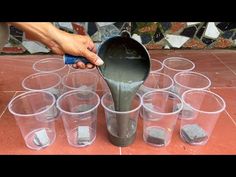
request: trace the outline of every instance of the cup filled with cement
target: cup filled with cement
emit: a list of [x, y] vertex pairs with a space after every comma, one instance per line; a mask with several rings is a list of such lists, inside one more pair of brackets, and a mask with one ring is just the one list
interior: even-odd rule
[[8, 106], [9, 111], [13, 114], [20, 129], [22, 135], [24, 139], [26, 146], [31, 149], [38, 150], [45, 148], [51, 145], [55, 140], [56, 136], [55, 125], [54, 121], [58, 115], [52, 115], [52, 113], [55, 108], [56, 99], [55, 99], [54, 95], [49, 92], [43, 91], [31, 91], [24, 93], [17, 96], [11, 100]]
[[[200, 73], [189, 71], [183, 71], [185, 72], [180, 72], [175, 75], [174, 77], [175, 89], [176, 93], [180, 96], [182, 96], [185, 91], [194, 89], [197, 90], [206, 90], [210, 88], [211, 84], [211, 82], [209, 78], [204, 75]], [[179, 117], [180, 118], [184, 117], [182, 116], [186, 116], [189, 118], [194, 116], [194, 113], [188, 105], [184, 105], [183, 110], [180, 112]]]
[[77, 90], [81, 90], [92, 91], [96, 92], [98, 83], [99, 81], [99, 76], [96, 74], [92, 72], [78, 70], [70, 73], [66, 75], [62, 78], [62, 87], [63, 93], [68, 92], [66, 91]]
[[[173, 87], [174, 83], [172, 78], [169, 76], [165, 74], [161, 73], [150, 73], [148, 77], [145, 81], [143, 85], [142, 84], [137, 92], [141, 96], [142, 96], [146, 93], [151, 91], [160, 90], [158, 91], [164, 90], [162, 91], [168, 90]], [[141, 107], [140, 114], [141, 118], [143, 117], [142, 114], [143, 114], [143, 110]]]
[[180, 133], [181, 138], [186, 142], [189, 144], [194, 145], [205, 145], [208, 141], [213, 131], [218, 119], [220, 116], [221, 112], [225, 110], [226, 104], [225, 106], [225, 101], [218, 95], [210, 91], [204, 90], [189, 90], [185, 92], [184, 92], [182, 96], [182, 98], [184, 105], [188, 105], [192, 111], [193, 111], [195, 116], [193, 117], [189, 116], [189, 117], [185, 116], [181, 118]]
[[34, 63], [33, 66], [34, 71], [42, 73], [56, 73], [60, 75], [62, 77], [67, 74], [68, 74], [70, 70], [69, 66], [64, 64], [64, 62], [63, 58], [44, 58], [46, 59], [42, 59]]
[[[141, 107], [141, 98], [137, 93], [131, 103], [129, 111], [116, 111], [115, 108], [113, 99], [111, 93], [107, 93], [102, 97], [101, 102], [103, 108], [104, 108], [107, 127], [108, 133], [108, 137], [111, 143], [117, 146], [127, 146], [133, 143], [136, 136], [136, 132], [138, 120], [139, 111]], [[121, 124], [119, 123], [123, 121], [127, 124]], [[122, 103], [125, 104], [127, 103]]]
[[[107, 107], [105, 103], [103, 105], [107, 113], [110, 111], [112, 113], [111, 117], [112, 122], [107, 122], [107, 126], [109, 134], [109, 139], [111, 143], [117, 146], [127, 146], [133, 142], [135, 138], [136, 126], [136, 114], [138, 114], [139, 103], [139, 99], [136, 93], [139, 88], [147, 78], [150, 71], [150, 57], [148, 52], [144, 46], [136, 40], [132, 39], [128, 31], [122, 31], [120, 36], [116, 36], [108, 39], [101, 44], [99, 48], [98, 53], [99, 57], [103, 59], [104, 63], [103, 65], [98, 67], [100, 73], [109, 88], [114, 105], [114, 109]], [[103, 99], [105, 101], [107, 97], [104, 96]], [[108, 121], [108, 119], [110, 120], [109, 116], [106, 116]], [[134, 112], [133, 114], [129, 114], [130, 112]], [[137, 102], [135, 107], [134, 102]]]
[[[172, 136], [177, 120], [179, 112], [182, 110], [183, 104], [181, 98], [177, 95], [171, 92], [167, 91], [153, 91], [145, 93], [142, 97], [143, 111], [143, 138], [146, 143], [154, 146], [161, 147], [168, 146], [171, 141]], [[178, 104], [181, 106], [176, 110], [172, 109]]]
[[70, 145], [76, 147], [83, 147], [91, 145], [94, 141], [96, 137], [97, 117], [97, 109], [100, 103], [100, 99], [99, 97], [95, 92], [86, 90], [73, 90], [68, 92], [67, 92], [60, 96], [57, 101], [57, 108], [61, 111], [61, 115], [66, 133], [67, 137], [67, 140]]

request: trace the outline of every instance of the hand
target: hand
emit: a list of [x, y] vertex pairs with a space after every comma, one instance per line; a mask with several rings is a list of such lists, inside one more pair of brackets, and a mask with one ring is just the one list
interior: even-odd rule
[[103, 64], [103, 63], [102, 59], [95, 54], [96, 52], [96, 48], [90, 37], [81, 35], [67, 33], [55, 27], [50, 23], [27, 23], [15, 22], [9, 24], [13, 25], [31, 35], [33, 39], [43, 43], [44, 44], [48, 47], [55, 53], [60, 55], [64, 55], [65, 53], [76, 56], [82, 56], [88, 59], [92, 64], [86, 64], [86, 65], [82, 62], [78, 62], [72, 66], [75, 68], [79, 68], [83, 69], [88, 68], [92, 68], [95, 66], [93, 65], [99, 66]]

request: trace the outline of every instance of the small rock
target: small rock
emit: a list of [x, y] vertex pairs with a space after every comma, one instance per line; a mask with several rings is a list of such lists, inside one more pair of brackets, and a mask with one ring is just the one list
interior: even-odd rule
[[78, 126], [77, 131], [77, 143], [80, 145], [85, 145], [90, 143], [90, 135], [89, 126]]
[[42, 129], [38, 131], [35, 133], [34, 143], [39, 146], [47, 146], [50, 142], [49, 138], [47, 134], [46, 129]]
[[161, 128], [153, 127], [149, 128], [148, 128], [147, 132], [148, 132], [147, 142], [153, 144], [162, 146], [165, 145], [166, 136], [166, 132]]
[[199, 125], [195, 124], [189, 125], [191, 124], [188, 124], [181, 128], [181, 132], [183, 137], [184, 137], [187, 142], [192, 143], [198, 143], [203, 141], [206, 140], [207, 136], [207, 134], [204, 129], [202, 129]]

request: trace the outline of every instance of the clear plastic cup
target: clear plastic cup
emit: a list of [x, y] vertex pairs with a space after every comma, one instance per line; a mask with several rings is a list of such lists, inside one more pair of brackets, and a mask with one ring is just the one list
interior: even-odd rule
[[163, 72], [168, 75], [172, 78], [175, 77], [173, 76], [179, 72], [184, 71], [190, 71], [194, 69], [195, 68], [195, 64], [191, 61], [188, 59], [180, 57], [169, 57], [171, 58], [166, 58], [163, 62], [163, 67], [164, 65]]
[[[194, 69], [195, 68], [195, 64], [191, 61], [188, 59], [180, 57], [169, 57], [171, 58], [166, 58], [163, 62], [163, 67], [164, 65], [163, 72], [164, 73], [168, 75], [173, 79], [176, 74], [183, 71], [190, 71]], [[177, 93], [175, 86], [175, 84], [169, 91], [174, 92], [172, 93]]]
[[211, 86], [211, 82], [209, 78], [204, 75], [200, 73], [189, 71], [185, 72], [181, 72], [177, 73], [174, 77], [175, 86], [177, 94], [181, 96], [185, 91], [193, 89], [202, 90], [206, 90]]
[[[171, 92], [167, 91], [150, 91], [152, 92], [148, 92], [142, 96], [143, 112], [143, 138], [145, 142], [151, 145], [159, 147], [166, 146], [171, 142], [171, 138], [177, 121], [178, 115], [181, 110], [183, 106], [183, 104], [180, 97], [177, 95]], [[178, 103], [181, 106], [177, 108], [179, 109], [174, 109]]]
[[[175, 91], [179, 96], [183, 96], [182, 95], [185, 91], [194, 89], [199, 90], [207, 90], [211, 86], [211, 82], [210, 79], [202, 74], [196, 72], [188, 71], [184, 71], [186, 72], [181, 72], [177, 73], [174, 77], [175, 86]], [[190, 117], [191, 115], [194, 116], [194, 115], [190, 108], [186, 105], [185, 104], [182, 110], [179, 115], [180, 120], [184, 116]]]
[[33, 68], [36, 72], [47, 73], [56, 73], [60, 75], [62, 77], [67, 74], [68, 74], [70, 69], [69, 66], [64, 64], [64, 60], [61, 58], [46, 58], [41, 60], [40, 60], [36, 62], [33, 64]]
[[150, 73], [146, 80], [145, 81], [140, 87], [137, 92], [141, 96], [150, 91], [159, 90], [169, 90], [172, 86], [173, 88], [174, 83], [173, 79], [169, 76], [165, 74], [161, 73]]
[[61, 116], [63, 120], [64, 126], [66, 133], [68, 142], [71, 146], [78, 147], [82, 147], [90, 145], [93, 143], [96, 137], [97, 115], [97, 109], [100, 103], [100, 99], [98, 95], [94, 92], [90, 91], [83, 91], [74, 90], [67, 92], [60, 96], [57, 101], [57, 106], [58, 108], [61, 112]]
[[164, 66], [163, 65], [159, 60], [155, 59], [151, 59], [151, 71], [150, 72], [152, 73], [161, 72]]
[[36, 74], [32, 74], [25, 78], [22, 82], [22, 86], [25, 90], [30, 91], [36, 90], [39, 91], [41, 90], [50, 92], [51, 93], [55, 96], [56, 100], [60, 95], [61, 91], [61, 78], [58, 74], [54, 73], [34, 73]]
[[8, 106], [9, 111], [13, 114], [15, 118], [17, 123], [25, 142], [26, 146], [31, 149], [38, 150], [45, 148], [51, 145], [55, 141], [56, 135], [54, 121], [57, 117], [59, 113], [54, 114], [55, 104], [56, 101], [54, 96], [50, 93], [45, 91], [31, 91], [24, 93], [17, 96], [11, 100]]
[[127, 146], [133, 143], [135, 139], [136, 135], [139, 111], [142, 104], [141, 103], [141, 98], [137, 93], [131, 103], [131, 110], [125, 112], [115, 111], [114, 107], [114, 103], [112, 98], [111, 93], [107, 93], [102, 97], [101, 102], [103, 108], [104, 108], [107, 127], [108, 133], [108, 138], [111, 143], [116, 146], [120, 146], [122, 147]]
[[185, 92], [184, 92], [182, 96], [183, 103], [189, 107], [192, 111], [194, 115], [195, 116], [185, 116], [181, 120], [180, 131], [180, 135], [183, 140], [189, 144], [194, 145], [203, 145], [207, 143], [214, 129], [216, 123], [222, 111], [224, 111], [226, 106], [224, 100], [218, 95], [210, 91], [204, 90], [189, 90]]
[[[172, 88], [174, 84], [174, 83], [173, 79], [169, 76], [165, 74], [161, 73], [150, 73], [148, 77], [145, 81], [143, 85], [142, 84], [137, 92], [141, 96], [148, 92], [158, 90], [168, 90]], [[141, 108], [140, 112], [140, 116], [142, 119], [143, 115], [143, 108]]]
[[64, 93], [68, 91], [75, 90], [87, 90], [96, 92], [97, 88], [98, 80], [99, 82], [99, 77], [95, 74], [91, 72], [83, 71], [74, 71], [76, 72], [72, 72], [66, 75], [62, 78], [62, 82], [63, 92]]

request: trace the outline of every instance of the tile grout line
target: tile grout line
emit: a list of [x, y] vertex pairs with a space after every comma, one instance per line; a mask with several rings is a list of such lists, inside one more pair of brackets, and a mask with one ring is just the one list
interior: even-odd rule
[[233, 72], [234, 75], [236, 75], [236, 73], [227, 65], [216, 55], [213, 53], [212, 53], [220, 62], [232, 72]]
[[226, 115], [227, 114], [228, 115], [235, 126], [236, 126], [236, 122], [234, 120], [225, 108]]
[[[0, 120], [1, 118], [6, 111], [8, 107], [9, 102], [6, 107], [4, 109], [0, 116]], [[15, 92], [15, 93], [11, 98], [10, 100], [16, 96], [17, 92]]]
[[122, 155], [121, 147], [119, 147], [119, 155]]

